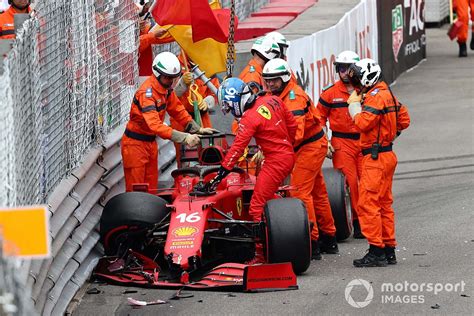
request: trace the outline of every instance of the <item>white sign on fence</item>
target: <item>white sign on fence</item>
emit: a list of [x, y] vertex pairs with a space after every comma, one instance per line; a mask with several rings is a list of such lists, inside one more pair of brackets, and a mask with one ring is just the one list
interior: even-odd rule
[[288, 62], [298, 78], [299, 83], [312, 98], [316, 102], [323, 88], [333, 83], [337, 79], [333, 63], [337, 54], [345, 50], [351, 50], [357, 52], [361, 58], [371, 58], [378, 61], [378, 48], [377, 17], [376, 0], [363, 0], [355, 7], [344, 15], [342, 19], [334, 26], [297, 40], [293, 40], [289, 49], [288, 58]]

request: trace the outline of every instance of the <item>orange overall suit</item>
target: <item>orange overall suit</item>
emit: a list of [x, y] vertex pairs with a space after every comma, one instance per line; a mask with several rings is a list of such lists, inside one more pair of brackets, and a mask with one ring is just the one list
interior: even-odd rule
[[295, 165], [291, 174], [291, 183], [296, 189], [291, 192], [291, 196], [300, 199], [305, 203], [308, 213], [309, 221], [314, 224], [311, 234], [311, 239], [315, 241], [319, 239], [318, 223], [322, 234], [329, 236], [335, 236], [336, 231], [325, 184], [321, 168], [327, 152], [328, 143], [323, 130], [320, 124], [319, 117], [312, 101], [302, 88], [290, 80], [280, 96], [289, 111], [291, 111], [297, 123], [297, 129], [295, 138], [294, 149], [296, 156]]
[[139, 42], [139, 55], [138, 59], [139, 71], [139, 76], [148, 76], [152, 75], [152, 68], [153, 56], [152, 45], [157, 44], [163, 44], [173, 42], [175, 39], [167, 34], [161, 37], [157, 38], [153, 33], [149, 33], [152, 25], [147, 25], [144, 29], [140, 31]]
[[470, 11], [470, 18], [473, 23], [472, 26], [472, 32], [474, 35], [474, 0], [453, 0], [453, 8], [457, 15], [458, 19], [462, 24], [457, 37], [459, 43], [466, 43], [468, 38], [469, 18], [469, 9]]
[[[392, 191], [392, 185], [393, 177], [397, 163], [397, 158], [392, 149], [392, 143], [398, 133], [409, 126], [410, 118], [406, 107], [400, 104], [397, 99], [393, 97], [386, 83], [380, 81], [368, 91], [362, 103], [362, 112], [355, 115], [354, 122], [361, 132], [360, 142], [363, 156], [362, 167], [362, 174], [360, 179], [358, 212], [361, 229], [369, 244], [380, 248], [396, 246], [395, 232], [394, 211], [392, 207], [393, 200]], [[371, 152], [372, 145], [378, 142], [380, 145], [378, 159], [373, 159]]]
[[358, 191], [358, 185], [361, 174], [362, 156], [359, 142], [360, 136], [358, 128], [355, 126], [349, 114], [347, 101], [349, 94], [346, 87], [342, 81], [336, 81], [336, 83], [323, 91], [319, 99], [317, 107], [321, 120], [321, 124], [325, 127], [327, 121], [329, 121], [332, 132], [331, 144], [335, 150], [332, 159], [333, 167], [340, 170], [345, 176], [350, 189], [351, 202], [353, 213], [353, 219], [357, 219]]
[[[0, 39], [13, 39], [17, 36], [15, 34], [14, 23], [14, 15], [18, 13], [16, 9], [12, 6], [6, 10], [6, 11], [0, 14]], [[31, 11], [30, 7], [29, 6], [26, 13], [30, 13]]]
[[263, 71], [263, 67], [259, 64], [253, 59], [251, 59], [247, 65], [242, 71], [239, 75], [239, 78], [246, 83], [253, 82], [251, 81], [258, 83], [262, 88], [264, 84], [262, 75]]
[[158, 146], [155, 138], [157, 136], [163, 139], [171, 139], [173, 129], [163, 123], [166, 112], [184, 127], [193, 120], [172, 90], [167, 90], [161, 85], [156, 77], [152, 75], [145, 80], [135, 94], [131, 107], [129, 120], [122, 141], [122, 155], [126, 186], [126, 191], [132, 191], [132, 187], [134, 183], [149, 183], [149, 190], [156, 190], [158, 183]]

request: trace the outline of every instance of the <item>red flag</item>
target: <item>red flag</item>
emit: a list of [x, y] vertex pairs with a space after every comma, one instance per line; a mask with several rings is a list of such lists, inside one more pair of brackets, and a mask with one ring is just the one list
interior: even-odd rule
[[[152, 10], [152, 14], [158, 24], [163, 25], [173, 24], [176, 25], [191, 25], [193, 32], [193, 41], [196, 42], [207, 38], [211, 38], [222, 43], [226, 43], [229, 33], [230, 9], [211, 10], [208, 0], [160, 0]], [[235, 28], [237, 28], [237, 16], [235, 19]]]

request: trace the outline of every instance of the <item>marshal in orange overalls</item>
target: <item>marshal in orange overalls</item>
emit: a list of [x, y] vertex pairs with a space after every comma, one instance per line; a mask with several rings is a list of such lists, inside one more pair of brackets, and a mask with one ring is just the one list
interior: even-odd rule
[[[24, 12], [17, 11], [12, 5], [4, 12], [0, 14], [0, 39], [13, 39], [17, 36], [15, 34], [14, 23], [14, 15], [18, 13], [22, 13]], [[30, 13], [31, 11], [30, 7], [28, 6], [24, 13]]]
[[324, 90], [320, 96], [317, 109], [321, 119], [321, 123], [324, 127], [328, 120], [332, 133], [331, 143], [335, 150], [333, 154], [332, 161], [334, 168], [339, 169], [345, 176], [350, 189], [351, 202], [353, 213], [353, 219], [357, 220], [357, 209], [359, 192], [358, 187], [359, 179], [361, 175], [362, 157], [359, 141], [360, 137], [359, 129], [354, 124], [349, 114], [347, 100], [350, 94], [343, 82], [339, 80], [335, 84]]
[[467, 43], [469, 24], [469, 9], [470, 11], [470, 19], [472, 23], [471, 29], [471, 35], [474, 34], [474, 0], [453, 0], [453, 8], [456, 12], [458, 19], [462, 24], [462, 25], [457, 36], [458, 43]]
[[291, 195], [302, 200], [305, 204], [307, 209], [309, 220], [314, 224], [311, 234], [311, 239], [315, 241], [319, 239], [319, 234], [318, 225], [323, 235], [334, 237], [336, 233], [336, 230], [331, 210], [325, 183], [321, 168], [327, 152], [328, 143], [323, 130], [320, 124], [316, 109], [312, 101], [302, 88], [297, 85], [294, 81], [290, 80], [280, 96], [287, 107], [292, 113], [296, 120], [298, 127], [296, 132], [294, 148], [296, 156], [295, 164], [291, 176], [291, 183], [296, 189], [291, 191]]
[[163, 123], [166, 112], [184, 127], [193, 120], [172, 90], [165, 89], [158, 81], [154, 74], [145, 80], [135, 94], [131, 107], [130, 114], [130, 119], [126, 127], [125, 133], [122, 139], [122, 148], [121, 146], [126, 186], [126, 191], [132, 191], [133, 183], [148, 183], [150, 190], [156, 190], [158, 183], [158, 148], [156, 140], [157, 136], [163, 139], [171, 139], [173, 129]]
[[[203, 99], [209, 96], [213, 97], [215, 101], [215, 104], [218, 104], [217, 97], [211, 91], [204, 82], [200, 79], [194, 79], [194, 83], [196, 84], [198, 89], [198, 93], [202, 96]], [[179, 99], [185, 108], [192, 117], [197, 123], [197, 121], [194, 115], [194, 106], [190, 103], [188, 99], [190, 92], [189, 87], [188, 89]], [[209, 111], [200, 111], [201, 123], [202, 127], [212, 127], [212, 124], [210, 116]], [[181, 149], [183, 145], [175, 143], [176, 156], [176, 160], [179, 168], [181, 166]], [[174, 118], [170, 117], [170, 123], [172, 128], [179, 131], [184, 131], [184, 127], [175, 120]], [[217, 89], [219, 86], [219, 81], [217, 77], [213, 77], [211, 81]], [[179, 53], [178, 58], [183, 68], [184, 66], [184, 61], [181, 53], [180, 55]], [[191, 67], [188, 68], [191, 69]]]
[[[362, 233], [367, 239], [369, 244], [380, 248], [396, 246], [394, 211], [392, 207], [393, 200], [392, 191], [392, 185], [393, 177], [397, 163], [397, 158], [392, 149], [392, 143], [396, 137], [397, 133], [407, 128], [410, 123], [410, 118], [406, 107], [400, 104], [396, 98], [392, 96], [385, 82], [379, 82], [367, 92], [362, 104], [362, 112], [354, 116], [355, 125], [362, 131], [360, 141], [363, 155], [362, 168], [362, 174], [360, 179], [358, 212]], [[374, 160], [371, 156], [371, 147], [378, 140], [380, 147], [378, 158]]]

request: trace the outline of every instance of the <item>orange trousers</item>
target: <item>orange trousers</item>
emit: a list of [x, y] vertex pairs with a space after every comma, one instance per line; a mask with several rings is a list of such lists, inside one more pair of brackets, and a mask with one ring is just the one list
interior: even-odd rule
[[345, 175], [348, 186], [349, 184], [353, 219], [358, 219], [357, 212], [358, 199], [359, 195], [358, 188], [362, 167], [362, 155], [358, 140], [346, 139], [345, 138], [333, 137], [331, 143], [335, 150], [333, 154], [332, 162], [335, 169], [338, 169]]
[[311, 236], [311, 240], [318, 240], [319, 236], [318, 224], [322, 233], [329, 236], [335, 236], [336, 230], [331, 210], [325, 183], [321, 168], [326, 156], [328, 144], [327, 139], [324, 137], [316, 141], [305, 145], [296, 153], [296, 161], [291, 176], [291, 183], [296, 189], [291, 191], [291, 196], [302, 200], [305, 204], [308, 214], [309, 221], [314, 224]]
[[156, 141], [148, 142], [132, 139], [124, 135], [121, 144], [121, 149], [124, 172], [126, 187], [126, 191], [129, 192], [133, 190], [133, 184], [144, 183], [148, 183], [150, 191], [156, 191], [158, 187], [158, 147]]
[[[457, 41], [460, 43], [465, 43], [468, 37], [469, 19], [469, 10], [470, 8], [471, 21], [474, 21], [474, 0], [454, 0], [453, 7], [456, 12], [458, 19], [462, 24], [462, 26], [458, 34]], [[474, 32], [474, 22], [471, 30]]]
[[392, 191], [392, 185], [393, 177], [397, 163], [397, 158], [394, 152], [379, 153], [378, 160], [373, 160], [370, 155], [364, 155], [362, 163], [362, 174], [360, 179], [358, 212], [361, 229], [363, 234], [367, 239], [369, 244], [379, 247], [396, 247], [395, 230], [395, 224], [394, 211], [392, 207], [393, 200]]

